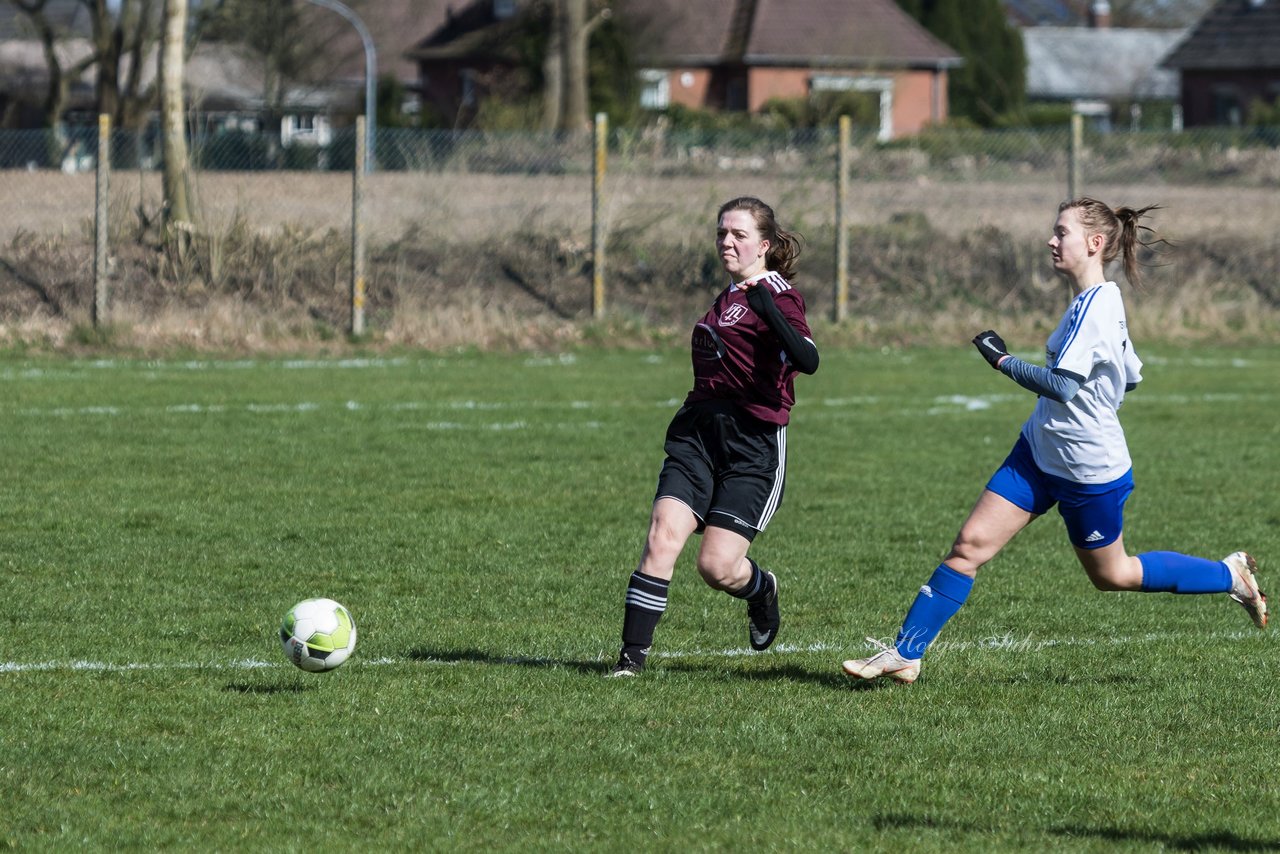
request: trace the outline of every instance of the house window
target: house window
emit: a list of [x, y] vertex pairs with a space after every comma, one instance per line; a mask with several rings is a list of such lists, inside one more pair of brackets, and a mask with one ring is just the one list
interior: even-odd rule
[[819, 75], [810, 77], [810, 92], [851, 92], [874, 93], [878, 100], [877, 110], [878, 120], [877, 139], [883, 143], [893, 138], [893, 121], [892, 117], [894, 81], [889, 78], [862, 76]]
[[462, 106], [467, 107], [475, 106], [477, 99], [476, 72], [472, 69], [462, 69], [460, 76], [460, 101]]
[[1220, 89], [1213, 92], [1211, 99], [1212, 120], [1214, 124], [1237, 127], [1241, 125], [1243, 116], [1239, 93], [1233, 90]]
[[645, 69], [640, 71], [639, 76], [641, 85], [640, 94], [640, 104], [643, 109], [664, 109], [670, 105], [670, 83], [668, 74], [664, 71], [657, 69]]
[[748, 109], [747, 84], [745, 78], [735, 77], [727, 81], [725, 93], [725, 109], [732, 111], [744, 111]]
[[327, 145], [330, 141], [330, 127], [327, 117], [313, 113], [308, 114], [293, 114], [287, 115], [282, 119], [281, 130], [281, 142], [286, 145], [297, 143], [312, 145]]
[[1106, 101], [1081, 100], [1072, 101], [1072, 112], [1081, 116], [1093, 130], [1102, 133], [1112, 132], [1111, 107]]

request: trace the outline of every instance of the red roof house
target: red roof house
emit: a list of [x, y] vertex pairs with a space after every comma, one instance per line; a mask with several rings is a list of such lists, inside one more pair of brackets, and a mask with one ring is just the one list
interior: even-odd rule
[[[704, 109], [757, 112], [770, 98], [800, 98], [822, 90], [851, 90], [878, 94], [881, 108], [880, 137], [886, 139], [910, 133], [947, 118], [947, 71], [962, 62], [957, 53], [934, 37], [889, 0], [616, 0], [610, 5], [633, 46], [642, 77], [642, 105], [655, 109], [675, 104]], [[448, 114], [482, 96], [475, 85], [514, 60], [514, 19], [523, 5], [513, 0], [474, 0], [451, 11], [445, 24], [426, 36], [408, 55], [418, 61], [423, 95]]]

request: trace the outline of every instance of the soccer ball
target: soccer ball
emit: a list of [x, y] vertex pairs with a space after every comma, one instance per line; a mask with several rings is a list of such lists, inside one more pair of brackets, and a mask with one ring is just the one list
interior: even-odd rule
[[307, 672], [320, 672], [332, 670], [346, 661], [354, 650], [357, 639], [357, 630], [349, 611], [336, 601], [326, 598], [314, 598], [296, 604], [285, 616], [279, 633], [285, 656], [295, 665]]

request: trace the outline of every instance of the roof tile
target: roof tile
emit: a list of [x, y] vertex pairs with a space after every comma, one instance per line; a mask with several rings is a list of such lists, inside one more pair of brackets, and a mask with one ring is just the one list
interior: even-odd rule
[[1280, 69], [1280, 0], [1220, 0], [1195, 26], [1184, 42], [1173, 49], [1162, 63], [1168, 68], [1206, 70]]
[[746, 52], [747, 64], [812, 64], [823, 65], [856, 63], [860, 65], [921, 66], [955, 65], [960, 57], [901, 10], [893, 0], [758, 0], [757, 12]]

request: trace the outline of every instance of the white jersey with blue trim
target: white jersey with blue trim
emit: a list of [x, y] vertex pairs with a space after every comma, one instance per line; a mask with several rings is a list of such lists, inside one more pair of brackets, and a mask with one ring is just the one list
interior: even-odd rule
[[1087, 289], [1072, 302], [1046, 344], [1046, 366], [1051, 370], [1065, 371], [1081, 379], [1080, 391], [1064, 404], [1042, 396], [1022, 429], [1039, 468], [1046, 473], [1080, 483], [1107, 483], [1119, 478], [1131, 468], [1131, 460], [1118, 415], [1127, 388], [1141, 381], [1142, 364], [1129, 340], [1124, 306], [1120, 288], [1113, 282], [1105, 282]]

